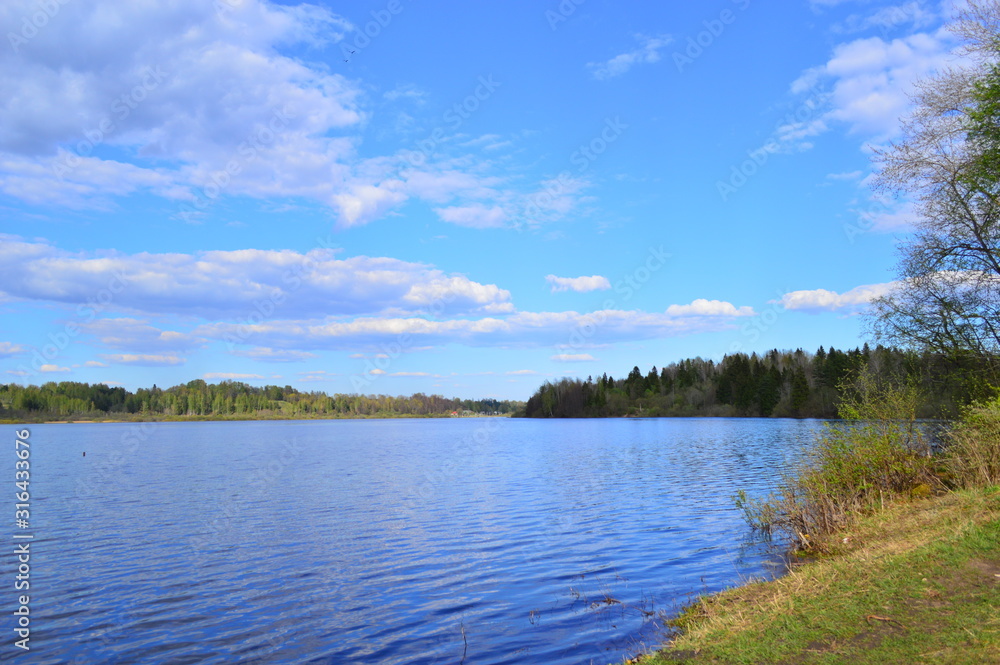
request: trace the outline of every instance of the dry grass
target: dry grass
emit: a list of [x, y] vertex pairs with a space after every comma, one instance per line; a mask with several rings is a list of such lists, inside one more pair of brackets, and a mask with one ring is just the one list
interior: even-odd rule
[[776, 492], [764, 500], [752, 500], [740, 491], [736, 501], [752, 526], [769, 532], [778, 531], [796, 540], [799, 548], [806, 551], [822, 551], [827, 536], [850, 526], [857, 518], [877, 512], [892, 502], [918, 495], [927, 495], [944, 488], [935, 472], [936, 462], [931, 456], [931, 447], [916, 419], [922, 397], [912, 385], [898, 385], [879, 381], [873, 374], [861, 372], [843, 386], [845, 397], [838, 409], [843, 420], [828, 424], [802, 464], [780, 483]]
[[[642, 660], [649, 664], [681, 661], [730, 663], [813, 662], [812, 657], [829, 659], [821, 662], [852, 662], [848, 656], [919, 632], [909, 630], [910, 625], [920, 626], [925, 616], [909, 613], [916, 601], [898, 596], [915, 593], [919, 602], [921, 595], [910, 587], [922, 584], [914, 575], [946, 576], [957, 559], [941, 565], [935, 574], [929, 552], [974, 536], [987, 524], [1000, 524], [1000, 491], [960, 492], [898, 505], [858, 523], [852, 530], [841, 534], [836, 554], [795, 568], [786, 576], [768, 583], [755, 583], [698, 600], [681, 615], [678, 622], [684, 631], [663, 654]], [[1000, 647], [1000, 636], [980, 619], [970, 619], [982, 644], [970, 661]], [[926, 589], [928, 603], [936, 592], [943, 603], [948, 599], [948, 590], [961, 588], [953, 582]], [[921, 626], [922, 639], [934, 645], [933, 634], [940, 626]], [[760, 659], [772, 642], [776, 653], [786, 650], [777, 660]], [[905, 655], [895, 660], [888, 651], [884, 662], [908, 662]], [[926, 566], [926, 572], [914, 572], [914, 567]], [[982, 607], [968, 602], [970, 612]], [[940, 642], [947, 645], [954, 641], [950, 636]], [[966, 600], [951, 598], [961, 607]]]
[[993, 401], [974, 405], [965, 411], [962, 418], [952, 431], [946, 456], [946, 463], [955, 483], [963, 487], [986, 486], [1000, 484], [1000, 398]]

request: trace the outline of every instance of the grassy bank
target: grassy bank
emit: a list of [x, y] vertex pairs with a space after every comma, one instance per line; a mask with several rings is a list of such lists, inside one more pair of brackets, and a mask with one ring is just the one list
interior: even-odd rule
[[920, 663], [1000, 663], [1000, 487], [993, 486], [897, 504], [859, 522], [843, 534], [836, 548], [819, 560], [796, 567], [786, 576], [768, 583], [754, 583], [702, 599], [687, 608], [677, 621], [683, 631], [665, 651], [640, 660], [645, 665], [672, 663], [844, 663], [859, 664]]
[[640, 661], [647, 665], [661, 663], [822, 664], [1000, 663], [1000, 397], [968, 407], [946, 436], [946, 448], [936, 454], [915, 423], [921, 395], [910, 386], [892, 386], [858, 375], [841, 405], [842, 422], [827, 427], [806, 459], [766, 500], [750, 500], [741, 492], [737, 502], [753, 527], [782, 534], [815, 559], [773, 582], [753, 583], [696, 601], [672, 621], [679, 633], [667, 650]]

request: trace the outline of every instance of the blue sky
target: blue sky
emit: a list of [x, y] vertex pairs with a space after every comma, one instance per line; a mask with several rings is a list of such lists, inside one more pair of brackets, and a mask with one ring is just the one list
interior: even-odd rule
[[565, 376], [620, 375], [690, 357], [783, 348], [852, 347], [865, 341], [860, 313], [869, 299], [891, 287], [897, 246], [914, 221], [906, 200], [878, 198], [870, 189], [871, 150], [895, 138], [914, 81], [958, 62], [948, 24], [953, 3], [822, 0], [776, 3], [734, 0], [682, 4], [591, 0], [484, 2], [391, 1], [305, 4], [234, 0], [117, 1], [105, 0], [12, 0], [0, 11], [0, 313], [0, 381], [24, 383], [71, 380], [137, 387], [229, 379], [326, 391], [525, 399], [541, 382]]

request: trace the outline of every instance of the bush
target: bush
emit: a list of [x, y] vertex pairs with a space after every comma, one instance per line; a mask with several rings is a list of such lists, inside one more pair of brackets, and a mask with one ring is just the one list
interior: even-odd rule
[[803, 550], [820, 549], [825, 536], [843, 529], [856, 517], [880, 510], [889, 502], [903, 497], [927, 493], [939, 482], [934, 474], [929, 442], [916, 422], [916, 415], [922, 400], [919, 391], [911, 385], [895, 385], [881, 382], [870, 373], [864, 372], [855, 376], [844, 388], [845, 398], [838, 409], [843, 421], [829, 424], [795, 473], [783, 479], [776, 492], [763, 501], [749, 499], [743, 491], [735, 499], [752, 526], [769, 532], [776, 530], [791, 536]]
[[949, 432], [945, 458], [945, 463], [953, 481], [960, 487], [968, 488], [1000, 485], [1000, 396], [990, 401], [978, 403], [967, 408], [954, 428]]

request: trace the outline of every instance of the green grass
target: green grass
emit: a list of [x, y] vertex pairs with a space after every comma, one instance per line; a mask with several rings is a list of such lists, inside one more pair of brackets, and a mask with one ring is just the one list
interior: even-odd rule
[[1000, 663], [1000, 487], [951, 493], [892, 506], [839, 535], [839, 545], [826, 557], [797, 567], [786, 576], [768, 583], [754, 583], [695, 601], [677, 619], [683, 631], [664, 652], [640, 659], [644, 665], [675, 663], [758, 663], [875, 665], [925, 663]]

